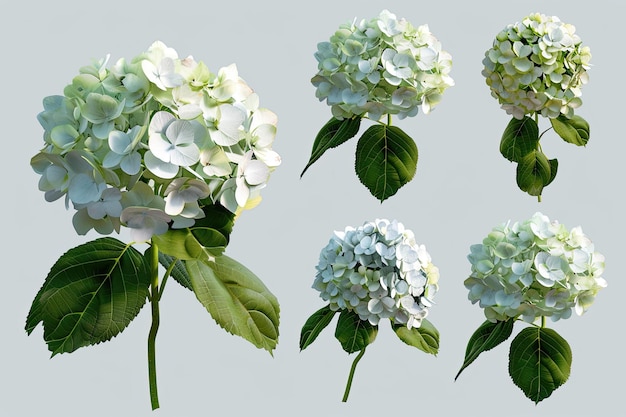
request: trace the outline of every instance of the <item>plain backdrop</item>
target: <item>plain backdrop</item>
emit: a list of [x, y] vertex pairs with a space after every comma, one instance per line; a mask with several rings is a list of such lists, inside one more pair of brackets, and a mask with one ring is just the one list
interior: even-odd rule
[[[3, 266], [0, 311], [0, 416], [172, 416], [245, 415], [352, 416], [403, 415], [456, 416], [624, 416], [623, 302], [624, 190], [623, 68], [622, 2], [614, 1], [344, 1], [284, 2], [262, 1], [112, 1], [95, 3], [86, 1], [16, 2], [3, 14], [0, 32], [4, 50], [0, 67], [3, 144], [2, 182]], [[280, 122], [274, 147], [284, 162], [273, 174], [259, 207], [240, 216], [226, 253], [246, 265], [264, 281], [281, 303], [280, 341], [273, 357], [219, 328], [191, 292], [171, 282], [161, 302], [161, 328], [156, 342], [161, 409], [151, 412], [148, 392], [146, 341], [151, 320], [146, 307], [126, 330], [112, 341], [50, 358], [39, 327], [29, 338], [23, 330], [26, 314], [50, 267], [63, 252], [98, 235], [77, 236], [71, 225], [72, 210], [67, 211], [61, 201], [46, 204], [28, 160], [42, 147], [42, 129], [36, 119], [45, 96], [59, 94], [83, 66], [110, 53], [112, 62], [144, 52], [156, 39], [205, 63], [213, 71], [235, 62], [241, 75], [260, 96], [261, 104], [277, 113]], [[454, 382], [468, 339], [484, 319], [482, 310], [468, 301], [463, 282], [471, 269], [466, 257], [471, 244], [480, 242], [497, 223], [525, 220], [538, 210], [571, 228], [580, 225], [606, 259], [606, 287], [586, 314], [550, 325], [570, 343], [574, 356], [570, 380], [536, 406], [510, 380], [507, 369], [508, 342], [481, 356]], [[317, 131], [330, 118], [330, 108], [316, 99], [310, 78], [316, 73], [315, 44], [327, 40], [340, 24], [377, 15], [385, 8], [417, 25], [426, 24], [452, 55], [454, 85], [433, 113], [395, 122], [417, 141], [420, 157], [416, 177], [382, 205], [360, 184], [354, 172], [355, 139], [327, 153], [300, 178]], [[298, 349], [300, 330], [308, 316], [325, 304], [311, 287], [319, 252], [334, 231], [380, 217], [400, 220], [426, 246], [441, 273], [440, 288], [429, 318], [441, 332], [440, 353], [435, 357], [405, 345], [384, 325], [358, 366], [349, 402], [340, 403], [352, 359], [334, 338], [334, 322], [305, 352]], [[545, 190], [542, 203], [517, 189], [514, 166], [498, 153], [500, 137], [510, 118], [490, 95], [481, 73], [483, 55], [500, 29], [536, 11], [573, 24], [593, 55], [589, 82], [583, 89], [583, 105], [577, 112], [591, 124], [591, 138], [586, 149], [567, 144], [550, 131], [541, 139], [545, 153], [560, 160], [558, 178]]]

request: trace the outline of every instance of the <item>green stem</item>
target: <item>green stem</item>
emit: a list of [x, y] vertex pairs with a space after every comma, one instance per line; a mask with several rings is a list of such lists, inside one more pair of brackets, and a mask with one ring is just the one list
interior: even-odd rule
[[156, 369], [156, 358], [155, 343], [160, 321], [159, 312], [159, 298], [160, 300], [158, 270], [159, 265], [158, 258], [158, 248], [156, 244], [152, 243], [152, 256], [151, 263], [152, 271], [150, 296], [152, 316], [152, 323], [148, 338], [148, 361], [149, 381], [150, 395], [152, 410], [159, 409]]
[[387, 125], [390, 126], [392, 125], [392, 118], [391, 114], [388, 114], [387, 117]]
[[541, 319], [541, 328], [545, 328], [546, 324], [546, 320], [545, 316], [542, 316]]
[[346, 402], [348, 398], [352, 383], [356, 367], [358, 363], [365, 353], [365, 348], [363, 348], [359, 353], [353, 362], [349, 375], [349, 376], [342, 401], [342, 402]]

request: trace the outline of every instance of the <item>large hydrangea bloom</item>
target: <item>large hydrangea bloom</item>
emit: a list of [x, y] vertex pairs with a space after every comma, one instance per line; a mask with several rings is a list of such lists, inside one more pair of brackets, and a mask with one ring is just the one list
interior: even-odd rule
[[376, 121], [386, 114], [397, 114], [401, 118], [417, 115], [419, 105], [426, 114], [440, 101], [444, 90], [455, 84], [449, 75], [452, 63], [450, 54], [442, 50], [440, 42], [431, 34], [427, 25], [416, 27], [404, 19], [397, 19], [394, 14], [384, 9], [379, 16], [369, 20], [342, 25], [328, 41], [319, 43], [315, 57], [318, 62], [318, 72], [311, 80], [316, 89], [316, 96], [331, 106], [333, 115], [340, 119], [367, 115]]
[[526, 115], [537, 113], [550, 118], [556, 118], [562, 114], [570, 118], [581, 104], [581, 88], [588, 80], [587, 71], [590, 67], [591, 54], [589, 47], [583, 45], [573, 25], [561, 22], [558, 17], [535, 13], [524, 18], [521, 23], [510, 24], [497, 34], [492, 47], [485, 53], [483, 74], [494, 98], [498, 100], [504, 110], [516, 118], [521, 119]]
[[71, 202], [76, 210], [73, 223], [78, 233], [84, 234], [93, 229], [104, 234], [119, 231], [121, 224], [130, 228], [137, 240], [146, 240], [173, 227], [188, 227], [204, 215], [202, 206], [219, 204], [234, 213], [257, 204], [271, 173], [281, 162], [279, 155], [272, 149], [277, 121], [276, 114], [259, 106], [259, 98], [239, 75], [235, 64], [220, 69], [215, 75], [203, 63], [195, 61], [193, 57], [179, 58], [176, 51], [158, 40], [144, 53], [129, 61], [122, 59], [107, 69], [108, 58], [82, 68], [61, 95], [46, 97], [38, 119], [44, 130], [45, 147], [31, 160], [32, 167], [41, 176], [39, 187], [49, 202], [65, 196], [67, 206]]
[[605, 264], [604, 256], [595, 251], [594, 245], [578, 226], [570, 230], [540, 213], [536, 213], [532, 218], [522, 223], [504, 224], [493, 229], [481, 244], [472, 245], [468, 257], [471, 264], [471, 274], [464, 283], [469, 292], [468, 299], [482, 307], [487, 318], [492, 321], [521, 317], [525, 321], [531, 323], [541, 317], [550, 317], [553, 321], [569, 318], [573, 310], [579, 315], [583, 314], [593, 302], [599, 290], [608, 284], [602, 276]]
[[390, 317], [395, 323], [406, 324], [408, 328], [418, 328], [427, 315], [438, 286], [439, 270], [431, 263], [431, 257], [423, 245], [417, 245], [412, 231], [404, 228], [403, 224], [394, 220], [378, 219], [356, 228], [348, 227], [342, 232], [337, 231], [320, 254], [313, 288], [319, 291], [322, 299], [329, 302], [330, 308], [334, 311], [345, 309], [355, 311], [361, 320], [366, 320], [375, 325], [382, 319]]

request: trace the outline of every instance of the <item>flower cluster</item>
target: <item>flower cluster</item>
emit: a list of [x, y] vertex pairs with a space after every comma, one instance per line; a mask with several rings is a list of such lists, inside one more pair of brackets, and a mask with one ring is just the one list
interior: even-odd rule
[[570, 118], [581, 104], [581, 88], [588, 80], [587, 71], [590, 67], [591, 52], [588, 46], [582, 46], [580, 37], [575, 35], [575, 26], [561, 22], [557, 16], [547, 16], [538, 13], [527, 16], [519, 23], [509, 25], [497, 35], [492, 47], [485, 53], [483, 74], [494, 98], [498, 100], [504, 110], [519, 120], [527, 114], [539, 113], [545, 117], [556, 118], [562, 114]]
[[472, 245], [468, 257], [471, 264], [471, 274], [464, 283], [469, 292], [468, 298], [474, 303], [478, 302], [488, 320], [504, 320], [521, 316], [524, 321], [531, 323], [540, 317], [549, 317], [554, 321], [570, 317], [573, 309], [581, 316], [592, 304], [598, 291], [607, 285], [602, 276], [604, 269], [604, 256], [595, 251], [593, 244], [579, 226], [569, 230], [555, 221], [551, 222], [544, 214], [536, 213], [532, 218], [522, 223], [505, 224], [493, 229], [481, 244]]
[[44, 130], [45, 147], [31, 160], [32, 167], [41, 177], [38, 185], [49, 202], [65, 196], [67, 205], [71, 202], [76, 210], [73, 223], [77, 232], [82, 235], [93, 229], [102, 234], [108, 234], [124, 225], [130, 228], [136, 241], [144, 241], [171, 228], [189, 227], [205, 215], [202, 209], [205, 205], [220, 204], [232, 212], [255, 206], [271, 172], [282, 162], [272, 146], [276, 131], [277, 115], [259, 106], [259, 97], [239, 76], [235, 64], [220, 69], [217, 74], [212, 74], [204, 63], [196, 61], [190, 56], [181, 60], [175, 50], [157, 41], [144, 53], [129, 61], [120, 58], [110, 69], [106, 67], [109, 57], [83, 68], [64, 90], [64, 95], [45, 97], [38, 119]]
[[443, 91], [455, 83], [449, 75], [452, 63], [450, 55], [441, 49], [440, 42], [431, 34], [426, 24], [416, 28], [404, 19], [397, 19], [394, 14], [384, 9], [379, 16], [368, 21], [342, 25], [328, 41], [319, 43], [315, 57], [318, 62], [318, 72], [311, 80], [316, 89], [316, 95], [320, 101], [326, 100], [336, 118], [341, 119], [368, 114], [370, 119], [377, 120], [386, 114], [398, 114], [400, 118], [417, 115], [419, 105], [426, 114], [441, 100]]
[[439, 270], [431, 263], [431, 258], [424, 246], [416, 243], [413, 232], [394, 220], [378, 219], [372, 222], [366, 222], [359, 228], [348, 227], [342, 232], [336, 231], [326, 247], [321, 251], [313, 288], [319, 291], [322, 299], [329, 302], [330, 308], [334, 311], [345, 309], [355, 311], [362, 320], [366, 320], [375, 325], [383, 318], [391, 318], [395, 323], [406, 324], [408, 328], [420, 327], [422, 319], [426, 317], [433, 298], [438, 288]]

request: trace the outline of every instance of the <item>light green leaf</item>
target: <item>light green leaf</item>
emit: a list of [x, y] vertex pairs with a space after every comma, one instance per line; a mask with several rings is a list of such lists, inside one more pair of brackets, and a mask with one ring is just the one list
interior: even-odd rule
[[192, 234], [189, 229], [169, 229], [167, 232], [159, 235], [153, 235], [152, 240], [158, 247], [160, 252], [181, 260], [191, 260], [204, 258], [208, 256], [203, 247]]
[[544, 187], [552, 181], [551, 165], [546, 156], [540, 151], [534, 150], [522, 158], [518, 163], [516, 180], [519, 188], [524, 191], [533, 196], [540, 196]]
[[462, 366], [455, 377], [455, 381], [459, 377], [463, 370], [469, 366], [480, 354], [494, 348], [509, 338], [512, 333], [514, 322], [513, 318], [508, 320], [493, 322], [486, 320], [471, 336], [466, 349], [464, 362]]
[[300, 176], [302, 177], [309, 167], [316, 161], [329, 149], [334, 148], [342, 144], [356, 135], [360, 127], [361, 117], [357, 116], [340, 120], [333, 117], [324, 125], [317, 135], [314, 142], [310, 158]]
[[343, 349], [350, 354], [362, 350], [368, 345], [374, 341], [378, 332], [378, 327], [366, 321], [361, 320], [356, 312], [349, 310], [344, 310], [340, 313], [335, 333], [335, 337], [341, 344]]
[[328, 305], [317, 311], [307, 319], [301, 331], [300, 342], [300, 350], [303, 350], [315, 341], [323, 329], [327, 327], [337, 312], [330, 309]]
[[566, 382], [570, 374], [572, 358], [571, 350], [568, 344], [556, 331], [547, 328], [529, 327], [523, 330], [512, 341], [509, 354], [509, 373], [513, 381], [524, 393], [530, 399], [536, 404], [551, 395], [553, 391]]
[[234, 224], [234, 214], [221, 206], [212, 204], [204, 207], [205, 218], [197, 219], [192, 227], [184, 229], [169, 229], [166, 233], [159, 235], [154, 235], [152, 239], [155, 244], [159, 247], [159, 251], [179, 260], [184, 260], [205, 258], [208, 256], [217, 256], [222, 254], [228, 244], [230, 235]]
[[158, 247], [160, 252], [181, 260], [203, 259], [211, 255], [220, 255], [224, 250], [228, 242], [224, 236], [218, 231], [214, 229], [200, 228], [200, 235], [204, 243], [212, 246], [204, 246], [198, 239], [192, 229], [170, 229], [166, 232], [160, 235], [155, 235], [151, 238]]
[[426, 319], [422, 319], [421, 326], [418, 328], [414, 328], [408, 329], [406, 325], [395, 323], [391, 325], [396, 334], [402, 341], [408, 345], [418, 348], [426, 353], [435, 355], [438, 353], [439, 345], [439, 333], [435, 326]]
[[373, 196], [382, 201], [395, 194], [400, 188], [411, 180], [415, 174], [418, 160], [418, 151], [415, 142], [404, 132], [396, 126], [391, 126], [376, 124], [367, 129], [357, 143], [355, 167], [358, 178], [370, 191]]
[[509, 122], [501, 138], [500, 149], [501, 154], [508, 160], [514, 162], [520, 162], [522, 158], [537, 148], [539, 140], [539, 131], [537, 123], [530, 117], [525, 116], [521, 120], [514, 118]]
[[557, 118], [552, 118], [550, 119], [552, 126], [557, 134], [566, 142], [579, 146], [586, 146], [590, 136], [590, 128], [586, 120], [579, 116], [575, 115], [569, 118], [562, 115]]
[[252, 343], [256, 347], [265, 349], [272, 353], [278, 342], [279, 328], [279, 305], [277, 300], [258, 277], [247, 268], [231, 258], [223, 255], [210, 259], [196, 259], [184, 261], [195, 294], [217, 323], [229, 333], [240, 336]]
[[137, 250], [113, 238], [104, 237], [73, 248], [60, 257], [51, 269], [42, 287], [35, 298], [27, 318], [26, 331], [30, 334], [39, 323], [43, 321], [44, 339], [53, 356], [59, 353], [70, 353], [81, 347], [107, 341], [123, 331], [136, 316], [147, 299], [150, 280], [150, 270], [149, 261]]

